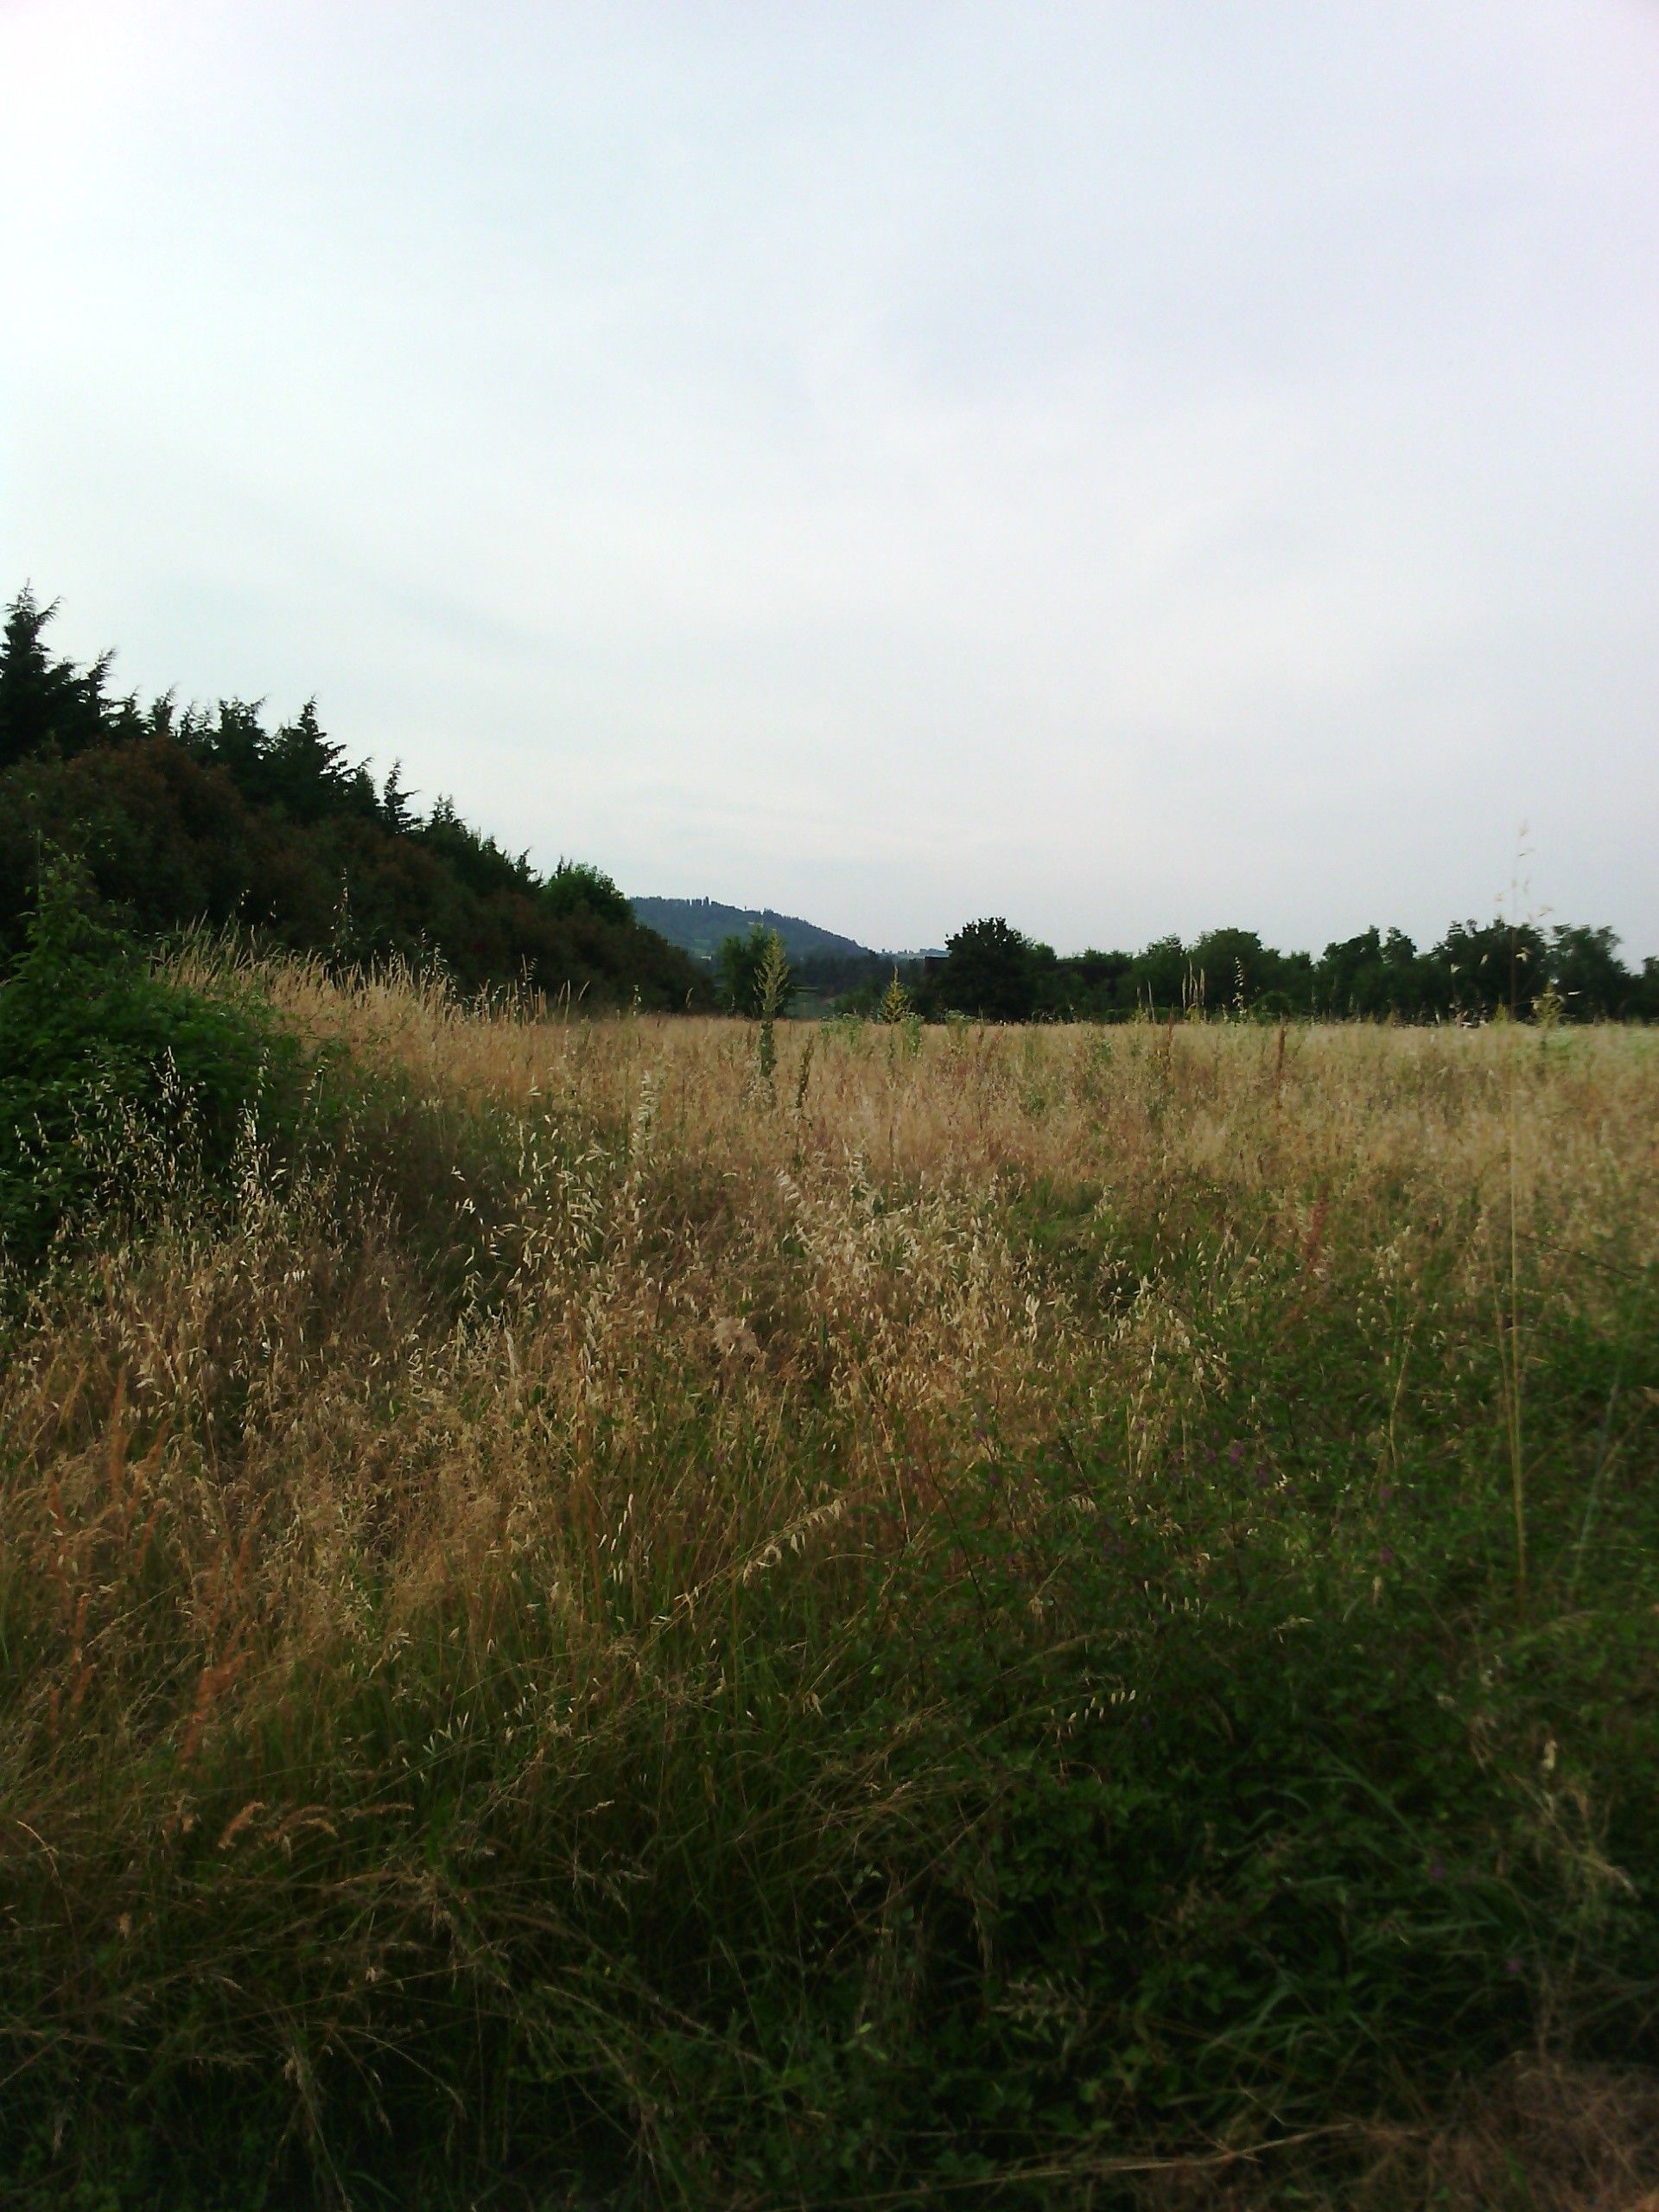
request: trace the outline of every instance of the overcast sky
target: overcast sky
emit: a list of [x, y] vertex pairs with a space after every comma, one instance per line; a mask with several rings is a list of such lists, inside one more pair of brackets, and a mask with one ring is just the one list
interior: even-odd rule
[[763, 6], [0, 1], [0, 589], [61, 597], [60, 650], [118, 646], [121, 686], [263, 697], [284, 715], [315, 691], [330, 732], [548, 865], [563, 852], [598, 861], [628, 889], [773, 905], [882, 945], [927, 943], [993, 912], [1066, 949], [1233, 923], [1312, 947], [1379, 920], [1429, 938], [1521, 883], [1521, 906], [1613, 925], [1633, 955], [1659, 951], [1659, 0], [772, 1]]

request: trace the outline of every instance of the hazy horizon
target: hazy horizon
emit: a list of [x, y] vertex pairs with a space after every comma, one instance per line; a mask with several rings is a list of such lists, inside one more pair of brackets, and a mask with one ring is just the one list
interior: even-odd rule
[[926, 946], [991, 912], [1066, 950], [1241, 925], [1288, 950], [1397, 925], [1424, 943], [1511, 893], [1521, 910], [1613, 926], [1632, 960], [1659, 950], [1659, 10], [1634, 0], [1430, 0], [1408, 12], [1324, 5], [764, 9], [253, 5], [0, 0], [0, 215], [15, 313], [0, 343], [0, 589], [61, 599], [54, 643], [83, 660], [113, 645], [118, 688], [264, 698], [285, 715], [314, 693], [331, 734], [537, 860], [591, 859], [634, 893], [774, 907], [876, 946]]

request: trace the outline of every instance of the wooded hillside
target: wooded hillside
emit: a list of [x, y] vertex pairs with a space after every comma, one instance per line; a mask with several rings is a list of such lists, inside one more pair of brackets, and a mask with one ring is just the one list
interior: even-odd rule
[[668, 1009], [709, 1003], [709, 984], [683, 951], [638, 922], [617, 886], [598, 868], [565, 861], [547, 875], [464, 821], [445, 798], [422, 817], [401, 787], [397, 763], [379, 784], [322, 729], [313, 702], [289, 721], [271, 725], [260, 704], [224, 698], [213, 709], [179, 710], [170, 694], [142, 706], [136, 696], [111, 695], [110, 655], [85, 668], [52, 655], [44, 636], [54, 611], [24, 591], [10, 606], [0, 645], [0, 946], [16, 946], [45, 852], [53, 847], [80, 858], [101, 895], [142, 934], [158, 935], [196, 923], [246, 928], [268, 941], [353, 963], [393, 955], [442, 964], [464, 989], [515, 981], [589, 1003], [629, 1003]]

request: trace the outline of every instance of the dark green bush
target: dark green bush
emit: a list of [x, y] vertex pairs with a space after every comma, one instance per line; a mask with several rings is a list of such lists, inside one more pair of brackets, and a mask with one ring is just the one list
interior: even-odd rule
[[53, 1241], [111, 1212], [128, 1217], [186, 1178], [224, 1176], [245, 1130], [292, 1122], [302, 1102], [305, 1073], [302, 1052], [251, 999], [233, 1003], [182, 988], [158, 976], [136, 946], [104, 917], [74, 865], [58, 860], [45, 866], [22, 950], [0, 984], [0, 1254], [16, 1264], [37, 1262]]

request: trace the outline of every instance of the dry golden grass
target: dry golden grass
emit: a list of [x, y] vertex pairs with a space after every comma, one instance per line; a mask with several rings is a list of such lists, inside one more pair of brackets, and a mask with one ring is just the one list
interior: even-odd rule
[[[1339, 1295], [1372, 1363], [1368, 1446], [1386, 1480], [1402, 1391], [1457, 1338], [1497, 1344], [1519, 1406], [1524, 1510], [1530, 1337], [1555, 1309], [1611, 1329], [1620, 1290], [1659, 1258], [1659, 1040], [1646, 1033], [1171, 1026], [1017, 1031], [783, 1026], [773, 1084], [757, 1081], [753, 1033], [734, 1022], [647, 1018], [578, 1022], [473, 1009], [398, 974], [345, 986], [299, 963], [261, 975], [286, 1024], [394, 1085], [327, 1160], [280, 1173], [251, 1144], [233, 1202], [106, 1249], [90, 1271], [54, 1280], [15, 1324], [0, 1389], [0, 1545], [29, 1670], [5, 1712], [6, 1862], [42, 1854], [105, 1942], [127, 1942], [142, 1891], [88, 1900], [72, 1869], [143, 1856], [151, 1832], [210, 1827], [224, 1861], [344, 1827], [351, 1806], [234, 1791], [240, 1744], [315, 1706], [316, 1731], [331, 1727], [329, 1682], [393, 1682], [410, 1643], [440, 1634], [487, 1671], [529, 1573], [560, 1626], [562, 1683], [526, 1686], [524, 1719], [555, 1764], [630, 1698], [671, 1694], [644, 1655], [667, 1624], [722, 1607], [786, 1559], [834, 1558], [853, 1503], [900, 1543], [978, 1465], [1109, 1435], [1133, 1488], [1242, 1391], [1217, 1319], [1273, 1296], [1285, 1332]], [[1483, 2158], [1451, 2135], [1422, 2203], [1484, 2203]], [[1634, 2209], [1652, 2177], [1544, 2192], [1536, 2203]]]
[[[196, 1565], [200, 1658], [212, 1713], [223, 1713], [339, 1633], [395, 1633], [396, 1603], [353, 1626], [353, 1562], [370, 1555], [395, 1592], [415, 1598], [502, 1551], [600, 1544], [620, 1573], [648, 1552], [673, 1554], [679, 1594], [759, 1561], [842, 1491], [890, 1496], [897, 1511], [972, 1457], [988, 1422], [1004, 1451], [1050, 1437], [1066, 1419], [1131, 1422], [1147, 1460], [1204, 1399], [1180, 1289], [1130, 1277], [1106, 1237], [1084, 1278], [1046, 1266], [1022, 1240], [1011, 1198], [1044, 1184], [1108, 1222], [1192, 1208], [1194, 1185], [1211, 1188], [1230, 1296], [1280, 1247], [1318, 1281], [1327, 1243], [1362, 1255], [1381, 1329], [1409, 1357], [1412, 1288], [1428, 1252], [1454, 1239], [1463, 1295], [1499, 1313], [1508, 1267], [1511, 1145], [1517, 1166], [1522, 1263], [1532, 1295], [1595, 1306], [1599, 1256], [1649, 1267], [1659, 1240], [1659, 1056], [1646, 1033], [1200, 1027], [925, 1032], [918, 1053], [880, 1027], [785, 1030], [774, 1107], [756, 1093], [750, 1032], [731, 1022], [652, 1018], [579, 1025], [475, 1014], [397, 975], [346, 989], [296, 964], [267, 978], [286, 1020], [412, 1082], [436, 1116], [484, 1103], [517, 1116], [500, 1194], [470, 1193], [456, 1163], [457, 1222], [493, 1291], [487, 1305], [435, 1306], [372, 1193], [342, 1243], [330, 1189], [267, 1185], [252, 1155], [233, 1226], [110, 1255], [97, 1289], [20, 1344], [0, 1387], [0, 1426], [40, 1480], [10, 1486], [2, 1541], [61, 1586], [67, 1666], [110, 1668], [124, 1630], [102, 1593], [111, 1545], [139, 1541], [160, 1510]], [[690, 1470], [658, 1446], [689, 1402], [702, 1410], [715, 1443]], [[637, 1576], [644, 1618], [670, 1595], [658, 1571]], [[811, 1483], [799, 1478], [802, 1433], [823, 1440]], [[575, 1564], [563, 1580], [574, 1606], [588, 1582]]]

